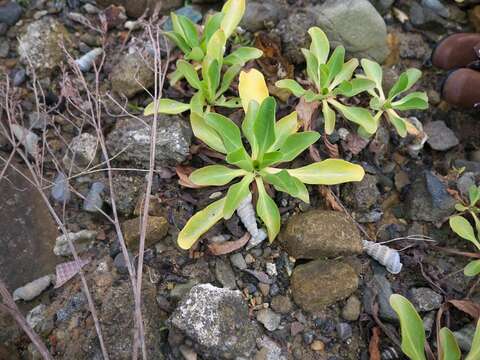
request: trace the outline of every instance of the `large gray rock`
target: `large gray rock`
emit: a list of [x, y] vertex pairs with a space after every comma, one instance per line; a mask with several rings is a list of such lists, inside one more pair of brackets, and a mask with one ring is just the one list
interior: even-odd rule
[[50, 17], [44, 17], [33, 22], [27, 26], [26, 31], [19, 39], [18, 50], [21, 62], [25, 64], [33, 67], [37, 74], [42, 75], [49, 74], [50, 71], [56, 68], [61, 64], [65, 57], [62, 48], [58, 45], [63, 41], [67, 50], [72, 43], [69, 34], [63, 25], [58, 21]]
[[291, 277], [291, 286], [293, 298], [296, 304], [306, 311], [314, 312], [323, 310], [325, 307], [350, 296], [358, 287], [358, 277], [353, 267], [344, 261], [326, 260], [319, 259], [302, 265], [297, 266], [294, 270]]
[[447, 191], [447, 187], [439, 178], [429, 171], [425, 171], [424, 173], [420, 174], [413, 184], [405, 200], [407, 217], [412, 220], [434, 222], [441, 222], [454, 212], [455, 201]]
[[150, 64], [148, 63], [150, 60], [148, 56], [144, 57], [138, 53], [131, 53], [133, 54], [128, 54], [119, 60], [119, 61], [113, 69], [110, 75], [112, 90], [119, 94], [125, 95], [126, 97], [130, 98], [140, 92], [145, 91], [144, 88], [150, 88], [154, 83], [154, 74]]
[[333, 46], [344, 45], [349, 55], [360, 58], [364, 57], [369, 58], [381, 63], [385, 60], [388, 55], [389, 51], [387, 44], [387, 35], [386, 24], [381, 16], [370, 2], [366, 0], [327, 0], [317, 8], [317, 25], [325, 31]]
[[219, 359], [252, 358], [256, 350], [256, 338], [260, 335], [258, 326], [249, 319], [247, 305], [240, 292], [216, 287], [210, 284], [201, 284], [193, 287], [171, 316], [169, 322], [170, 327], [189, 338], [194, 344], [195, 349], [205, 359]]
[[346, 255], [359, 254], [363, 252], [362, 241], [360, 234], [354, 223], [343, 213], [334, 211], [312, 210], [305, 213], [298, 214], [291, 217], [284, 228], [281, 232], [279, 238], [281, 245], [290, 256], [300, 259], [315, 259], [321, 257], [335, 257]]
[[[150, 146], [150, 130], [144, 123], [132, 118], [118, 120], [115, 127], [107, 137], [107, 147], [111, 156], [116, 156], [115, 161], [136, 164], [142, 166], [148, 166], [149, 162]], [[157, 130], [156, 155], [156, 166], [161, 167], [166, 165], [179, 163], [185, 160], [188, 155], [191, 142], [192, 132], [189, 124], [177, 116], [160, 115], [158, 119]], [[144, 118], [147, 124], [152, 123], [151, 118]]]
[[247, 2], [246, 10], [240, 25], [251, 32], [255, 32], [263, 29], [268, 26], [273, 26], [277, 24], [279, 20], [285, 18], [287, 15], [287, 5], [284, 0], [279, 1], [277, 0], [265, 0], [263, 1], [251, 0]]

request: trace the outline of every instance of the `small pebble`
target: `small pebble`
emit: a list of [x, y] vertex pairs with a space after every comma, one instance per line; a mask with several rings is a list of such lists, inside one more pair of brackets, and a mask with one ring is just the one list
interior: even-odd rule
[[316, 340], [311, 343], [311, 348], [313, 351], [317, 351], [320, 352], [325, 350], [325, 344], [320, 340]]
[[290, 332], [292, 337], [293, 337], [298, 334], [304, 330], [304, 325], [301, 323], [297, 321], [293, 322], [292, 322], [290, 326]]
[[263, 309], [258, 311], [256, 316], [257, 320], [258, 321], [263, 324], [265, 328], [269, 331], [273, 331], [277, 329], [280, 325], [281, 317], [279, 314], [277, 314], [270, 309], [266, 308], [268, 309]]
[[279, 294], [280, 290], [278, 285], [276, 284], [278, 283], [273, 283], [272, 285], [271, 283], [270, 290], [270, 296], [275, 296]]
[[270, 289], [270, 285], [262, 283], [259, 283], [258, 286], [262, 295], [265, 297], [268, 296]]
[[235, 253], [230, 256], [230, 260], [233, 266], [238, 269], [243, 270], [247, 268], [247, 264], [242, 254], [240, 253]]
[[266, 263], [266, 270], [267, 274], [273, 277], [273, 276], [277, 276], [277, 269], [275, 263]]
[[[128, 274], [128, 269], [126, 261], [125, 263], [125, 258], [122, 252], [121, 252], [116, 255], [116, 256], [114, 260], [114, 265], [118, 273], [123, 274]], [[128, 253], [130, 260], [130, 261], [133, 265], [134, 258], [133, 255], [129, 252]]]
[[248, 264], [253, 264], [251, 263], [255, 262], [255, 260], [253, 256], [249, 254], [248, 253], [245, 257], [245, 262]]
[[314, 332], [310, 331], [309, 332], [305, 332], [302, 337], [305, 344], [310, 345], [314, 340], [315, 336]]
[[355, 296], [353, 295], [348, 298], [348, 299], [343, 309], [342, 310], [342, 316], [345, 320], [350, 321], [354, 321], [358, 320], [360, 313], [361, 307], [361, 303], [359, 299]]
[[343, 322], [338, 324], [336, 328], [338, 337], [343, 341], [345, 341], [352, 337], [353, 332], [352, 331], [352, 327], [347, 323]]

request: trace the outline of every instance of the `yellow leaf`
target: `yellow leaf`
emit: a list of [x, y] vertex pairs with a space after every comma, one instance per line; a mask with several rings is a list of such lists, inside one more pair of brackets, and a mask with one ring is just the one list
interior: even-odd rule
[[239, 93], [242, 103], [243, 109], [247, 112], [250, 101], [253, 100], [260, 104], [264, 101], [263, 100], [269, 96], [268, 89], [264, 77], [262, 73], [255, 69], [252, 69], [247, 72], [243, 71], [240, 73], [239, 80]]

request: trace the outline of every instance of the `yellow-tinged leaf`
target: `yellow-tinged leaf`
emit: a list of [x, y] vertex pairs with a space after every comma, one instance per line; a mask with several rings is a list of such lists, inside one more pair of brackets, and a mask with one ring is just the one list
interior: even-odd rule
[[269, 196], [265, 189], [264, 184], [261, 177], [255, 178], [257, 186], [259, 195], [256, 208], [257, 214], [264, 223], [267, 228], [268, 235], [270, 243], [275, 239], [278, 234], [280, 230], [281, 224], [281, 219], [280, 215], [279, 210], [273, 199]]
[[205, 233], [223, 217], [223, 211], [226, 198], [223, 198], [214, 202], [202, 210], [192, 216], [181, 231], [178, 236], [177, 242], [180, 248], [186, 250], [190, 249], [201, 236]]
[[159, 99], [159, 100], [152, 102], [145, 107], [144, 112], [144, 116], [153, 115], [157, 110], [157, 113], [168, 114], [179, 114], [186, 111], [190, 109], [190, 105], [179, 102], [174, 100], [168, 99]]
[[287, 170], [290, 175], [296, 177], [305, 184], [328, 185], [332, 185], [355, 181], [361, 181], [363, 178], [365, 173], [363, 168], [359, 165], [354, 164], [340, 159], [328, 159], [323, 161], [311, 164], [300, 168]]
[[245, 11], [245, 0], [228, 0], [224, 5], [222, 9], [222, 13], [224, 14], [221, 24], [221, 29], [224, 31], [227, 38], [232, 34], [240, 22], [242, 18]]
[[259, 71], [255, 69], [252, 69], [247, 72], [243, 71], [240, 73], [239, 80], [239, 84], [238, 88], [243, 107], [245, 112], [247, 112], [250, 101], [253, 100], [260, 104], [264, 101], [263, 100], [269, 96], [268, 90], [263, 74]]
[[203, 116], [195, 112], [191, 112], [190, 117], [190, 121], [193, 133], [197, 138], [201, 140], [211, 148], [221, 153], [226, 154], [227, 152], [221, 138], [215, 130], [210, 126], [206, 122]]

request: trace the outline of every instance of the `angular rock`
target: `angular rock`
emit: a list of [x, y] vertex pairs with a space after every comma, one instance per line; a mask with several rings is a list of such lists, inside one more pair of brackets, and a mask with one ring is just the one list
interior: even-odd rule
[[412, 303], [419, 312], [425, 312], [434, 310], [439, 309], [443, 302], [443, 296], [437, 293], [431, 289], [424, 287], [420, 288], [413, 288], [408, 291], [408, 296]]
[[47, 306], [43, 304], [39, 304], [39, 305], [29, 311], [26, 317], [27, 323], [38, 333], [42, 336], [46, 336], [53, 330], [54, 324], [54, 320], [52, 315], [51, 317], [47, 310]]
[[317, 8], [317, 25], [325, 31], [333, 47], [340, 45], [344, 45], [349, 56], [361, 58], [366, 57], [381, 63], [385, 60], [389, 53], [387, 42], [387, 37], [386, 24], [381, 16], [369, 1], [365, 0], [327, 0]]
[[303, 310], [311, 312], [321, 311], [327, 306], [344, 299], [351, 295], [358, 287], [358, 277], [354, 269], [347, 263], [343, 261], [328, 260], [318, 259], [302, 265], [297, 266], [294, 270], [290, 280], [293, 298], [296, 304], [300, 306]]
[[[150, 140], [150, 129], [136, 119], [125, 119], [118, 120], [115, 127], [107, 137], [107, 146], [110, 154], [117, 154], [124, 151], [114, 159], [119, 162], [130, 163], [145, 166], [149, 166]], [[190, 126], [178, 116], [173, 116], [163, 115], [158, 117], [157, 133], [156, 156], [156, 168], [169, 164], [173, 165], [181, 162], [185, 160], [189, 154], [192, 134]], [[151, 124], [151, 119], [147, 118], [144, 120]]]
[[91, 244], [95, 240], [97, 235], [97, 231], [87, 230], [82, 230], [75, 233], [72, 232], [68, 233], [68, 236], [62, 235], [56, 238], [54, 250], [55, 255], [60, 256], [67, 256], [72, 255], [69, 244], [68, 239], [69, 238], [74, 245], [77, 253], [79, 254], [85, 251]]
[[95, 213], [99, 211], [102, 207], [103, 203], [102, 194], [104, 190], [105, 186], [102, 182], [96, 182], [92, 184], [92, 185], [84, 201], [83, 206], [83, 210]]
[[461, 175], [461, 176], [457, 181], [457, 188], [463, 196], [467, 196], [468, 198], [468, 192], [470, 187], [474, 185], [475, 185], [475, 174], [472, 172], [466, 172]]
[[[168, 223], [166, 219], [162, 217], [149, 216], [147, 226], [145, 241], [145, 248], [149, 248], [161, 240], [165, 237], [168, 231]], [[137, 250], [139, 246], [140, 234], [140, 227], [141, 217], [128, 220], [122, 223], [122, 228], [125, 242], [128, 248], [132, 251]]]
[[291, 217], [282, 231], [279, 236], [280, 244], [290, 256], [300, 259], [315, 259], [321, 257], [334, 257], [345, 255], [359, 254], [363, 252], [362, 241], [360, 234], [354, 223], [343, 213], [334, 211], [312, 210], [305, 213], [298, 214]]
[[147, 63], [148, 59], [137, 53], [132, 53], [125, 56], [119, 61], [113, 69], [110, 75], [112, 90], [117, 93], [125, 95], [129, 99], [138, 93], [144, 91], [144, 88], [150, 88], [154, 82], [154, 75], [149, 64]]
[[273, 297], [271, 302], [271, 306], [273, 310], [282, 314], [287, 314], [291, 312], [293, 308], [293, 305], [289, 297], [287, 296], [278, 295]]
[[263, 324], [263, 325], [268, 331], [272, 331], [276, 330], [279, 326], [280, 325], [281, 317], [279, 314], [277, 314], [270, 309], [266, 308], [268, 309], [262, 309], [258, 311], [256, 315], [257, 321], [258, 321]]
[[0, 24], [5, 24], [8, 26], [14, 25], [18, 21], [22, 14], [23, 10], [21, 6], [15, 1], [9, 0], [0, 3]]
[[445, 122], [441, 121], [432, 121], [424, 126], [424, 130], [428, 136], [427, 143], [430, 145], [432, 149], [439, 151], [445, 151], [458, 145], [459, 141], [455, 135], [453, 131], [446, 126]]
[[[133, 214], [135, 207], [137, 203], [137, 199], [139, 194], [142, 190], [145, 182], [143, 177], [139, 176], [131, 176], [119, 174], [113, 177], [113, 188], [115, 196], [115, 204], [118, 212], [123, 215], [128, 217]], [[109, 195], [106, 199], [106, 202], [111, 205], [111, 199]]]
[[223, 288], [232, 289], [237, 289], [235, 274], [229, 262], [225, 261], [220, 258], [218, 258], [215, 263], [215, 275], [217, 279], [222, 285]]
[[380, 193], [377, 187], [377, 178], [373, 175], [369, 174], [365, 174], [363, 180], [359, 182], [351, 183], [346, 184], [344, 190], [342, 198], [346, 203], [348, 205], [356, 211], [368, 211], [372, 207], [379, 201], [380, 197]]
[[247, 268], [247, 265], [245, 260], [242, 254], [240, 253], [236, 253], [230, 256], [230, 260], [233, 266], [239, 269], [239, 270], [243, 270]]
[[49, 287], [52, 282], [53, 276], [51, 275], [46, 275], [31, 282], [15, 290], [12, 295], [15, 301], [20, 300], [28, 301], [32, 300], [41, 294], [45, 289]]
[[264, 29], [267, 25], [273, 26], [277, 24], [279, 20], [285, 18], [287, 15], [287, 4], [282, 0], [281, 1], [275, 0], [268, 0], [264, 1], [250, 0], [247, 4], [245, 13], [240, 24], [242, 27], [251, 32], [255, 32]]
[[201, 284], [192, 288], [188, 294], [181, 302], [169, 319], [169, 326], [189, 338], [194, 343], [193, 348], [206, 359], [232, 358], [252, 358], [256, 350], [256, 339], [260, 333], [257, 325], [249, 320], [248, 308], [240, 292], [216, 287], [210, 284]]
[[397, 315], [390, 305], [389, 300], [390, 297], [393, 293], [391, 285], [385, 275], [385, 270], [382, 269], [377, 271], [374, 266], [374, 271], [375, 273], [372, 281], [366, 289], [363, 296], [363, 302], [365, 311], [372, 316], [373, 312], [373, 303], [376, 298], [379, 306], [379, 315], [382, 319], [391, 321], [399, 320]]
[[355, 321], [359, 319], [361, 308], [361, 303], [359, 299], [355, 296], [353, 295], [348, 298], [346, 303], [343, 309], [342, 310], [342, 316], [345, 320], [350, 321]]
[[310, 38], [307, 32], [310, 27], [315, 26], [316, 22], [314, 13], [311, 11], [299, 9], [298, 11], [290, 12], [289, 16], [281, 20], [280, 21], [274, 31], [282, 39], [282, 50], [286, 57], [292, 62], [296, 64], [301, 64], [305, 62], [305, 59], [301, 51], [301, 48], [309, 48], [310, 42]]
[[441, 222], [454, 212], [455, 201], [447, 191], [447, 187], [439, 178], [429, 171], [425, 171], [415, 180], [410, 191], [409, 191], [405, 200], [407, 217], [412, 220], [432, 222]]
[[99, 148], [99, 144], [96, 137], [89, 133], [83, 133], [73, 138], [63, 159], [63, 162], [67, 170], [81, 171], [86, 169], [88, 167], [95, 165], [98, 161], [97, 151]]
[[47, 75], [61, 64], [65, 57], [63, 51], [59, 45], [59, 42], [63, 41], [67, 50], [71, 43], [70, 35], [62, 24], [53, 18], [49, 17], [44, 17], [29, 24], [24, 34], [20, 36], [19, 40], [18, 51], [21, 62], [26, 65], [31, 65], [38, 75]]

